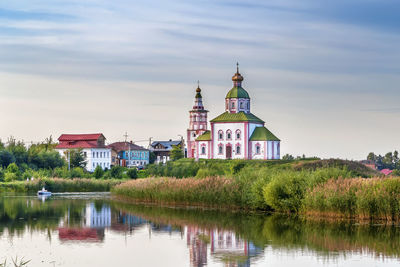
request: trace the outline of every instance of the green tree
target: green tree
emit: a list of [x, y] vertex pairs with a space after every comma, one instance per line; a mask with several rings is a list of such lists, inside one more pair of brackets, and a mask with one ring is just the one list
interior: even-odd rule
[[0, 150], [0, 166], [5, 168], [10, 164], [14, 162], [15, 162], [15, 158], [13, 154], [10, 152], [6, 150]]
[[176, 160], [183, 158], [184, 156], [183, 149], [182, 151], [181, 145], [177, 145], [177, 146], [174, 145], [170, 153], [170, 156], [171, 160], [175, 161]]
[[150, 152], [149, 157], [149, 163], [152, 164], [155, 162], [156, 158], [156, 154], [154, 152]]
[[377, 156], [372, 152], [370, 152], [367, 157], [367, 160], [370, 160], [375, 162], [377, 158]]
[[70, 156], [70, 167], [71, 169], [76, 167], [85, 168], [87, 163], [84, 155], [82, 149], [72, 149], [74, 150], [69, 150]]
[[7, 168], [5, 174], [5, 178], [3, 179], [7, 182], [10, 182], [18, 179], [19, 177], [19, 169], [16, 163], [10, 163]]
[[119, 166], [113, 166], [110, 170], [110, 174], [112, 178], [121, 179], [123, 175], [123, 167]]
[[24, 163], [28, 163], [28, 153], [24, 143], [21, 141], [16, 141], [16, 140], [13, 136], [9, 137], [7, 144], [7, 150], [12, 153], [15, 158], [15, 161], [17, 165], [23, 164]]
[[135, 168], [131, 168], [126, 172], [128, 173], [126, 173], [129, 178], [132, 179], [136, 179], [138, 176], [137, 169]]
[[104, 171], [100, 165], [98, 165], [95, 169], [93, 174], [96, 179], [99, 179], [103, 177], [104, 173]]
[[285, 154], [282, 158], [282, 160], [286, 160], [290, 161], [294, 160], [294, 156], [293, 156], [289, 154]]

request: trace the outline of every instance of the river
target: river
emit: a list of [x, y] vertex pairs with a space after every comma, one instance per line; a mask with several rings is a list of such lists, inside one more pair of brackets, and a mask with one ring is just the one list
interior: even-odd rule
[[43, 199], [33, 196], [0, 196], [0, 266], [7, 258], [7, 266], [13, 266], [11, 258], [29, 260], [28, 266], [69, 266], [73, 267], [100, 266], [247, 266], [302, 266], [306, 267], [321, 266], [400, 266], [400, 229], [398, 225], [362, 224], [347, 221], [341, 222], [314, 220], [307, 220], [279, 215], [249, 214], [203, 210], [191, 208], [182, 209], [128, 204], [113, 199], [107, 194], [85, 195], [61, 195]]

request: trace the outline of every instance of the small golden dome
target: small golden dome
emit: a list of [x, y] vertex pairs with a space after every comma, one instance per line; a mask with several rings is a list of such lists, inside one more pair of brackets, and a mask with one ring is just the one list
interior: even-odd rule
[[237, 63], [237, 71], [232, 78], [232, 81], [237, 82], [239, 82], [243, 81], [244, 78], [243, 77], [239, 72], [239, 63]]
[[201, 91], [202, 90], [198, 87], [196, 90], [197, 93], [200, 93]]

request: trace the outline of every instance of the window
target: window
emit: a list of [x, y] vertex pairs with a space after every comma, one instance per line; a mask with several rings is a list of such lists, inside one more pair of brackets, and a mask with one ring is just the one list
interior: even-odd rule
[[95, 167], [95, 163], [91, 164], [94, 166], [92, 167]]
[[256, 154], [260, 154], [260, 145], [256, 145]]
[[91, 157], [95, 158], [95, 152], [91, 153], [94, 155]]
[[196, 135], [197, 134], [193, 133], [193, 137], [196, 137]]
[[99, 158], [99, 152], [96, 152], [96, 157]]
[[235, 103], [233, 101], [231, 104], [231, 108], [234, 109], [235, 107]]
[[241, 139], [241, 132], [242, 131], [238, 130], [236, 132], [236, 139], [239, 140]]
[[232, 136], [232, 134], [231, 130], [227, 130], [227, 134], [226, 132], [227, 136], [227, 140], [231, 140]]
[[251, 103], [247, 102], [247, 109], [250, 109], [250, 104]]
[[202, 155], [206, 154], [206, 149], [204, 145], [201, 149], [201, 154], [204, 154]]
[[218, 149], [219, 154], [223, 154], [223, 149], [222, 144], [220, 147], [219, 145], [219, 151]]
[[243, 109], [243, 102], [240, 102], [240, 109]]
[[236, 150], [236, 154], [240, 154], [241, 153], [241, 149], [240, 145], [237, 145]]
[[223, 140], [223, 132], [221, 129], [218, 133], [218, 136], [219, 140]]

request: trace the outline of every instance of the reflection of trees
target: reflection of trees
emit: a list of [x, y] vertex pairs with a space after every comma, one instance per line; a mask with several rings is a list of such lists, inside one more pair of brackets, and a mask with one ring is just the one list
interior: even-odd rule
[[114, 207], [128, 213], [135, 214], [153, 222], [178, 226], [198, 227], [206, 230], [221, 229], [234, 231], [240, 238], [249, 241], [257, 247], [261, 248], [268, 246], [279, 249], [291, 249], [308, 248], [323, 256], [333, 256], [338, 254], [328, 252], [368, 252], [377, 255], [400, 257], [400, 247], [400, 228], [390, 225], [355, 225], [348, 221], [314, 221], [278, 215], [266, 216], [259, 214], [250, 214], [192, 209], [165, 208], [153, 206], [149, 207], [113, 202]]
[[72, 220], [69, 222], [73, 224], [75, 223], [79, 224], [82, 220], [82, 210], [85, 204], [85, 201], [62, 200], [54, 200], [50, 199], [43, 202], [36, 198], [15, 197], [11, 198], [0, 198], [0, 234], [6, 229], [11, 237], [15, 234], [19, 235], [23, 234], [26, 228], [31, 231], [37, 230], [56, 229], [63, 218], [69, 213]]

